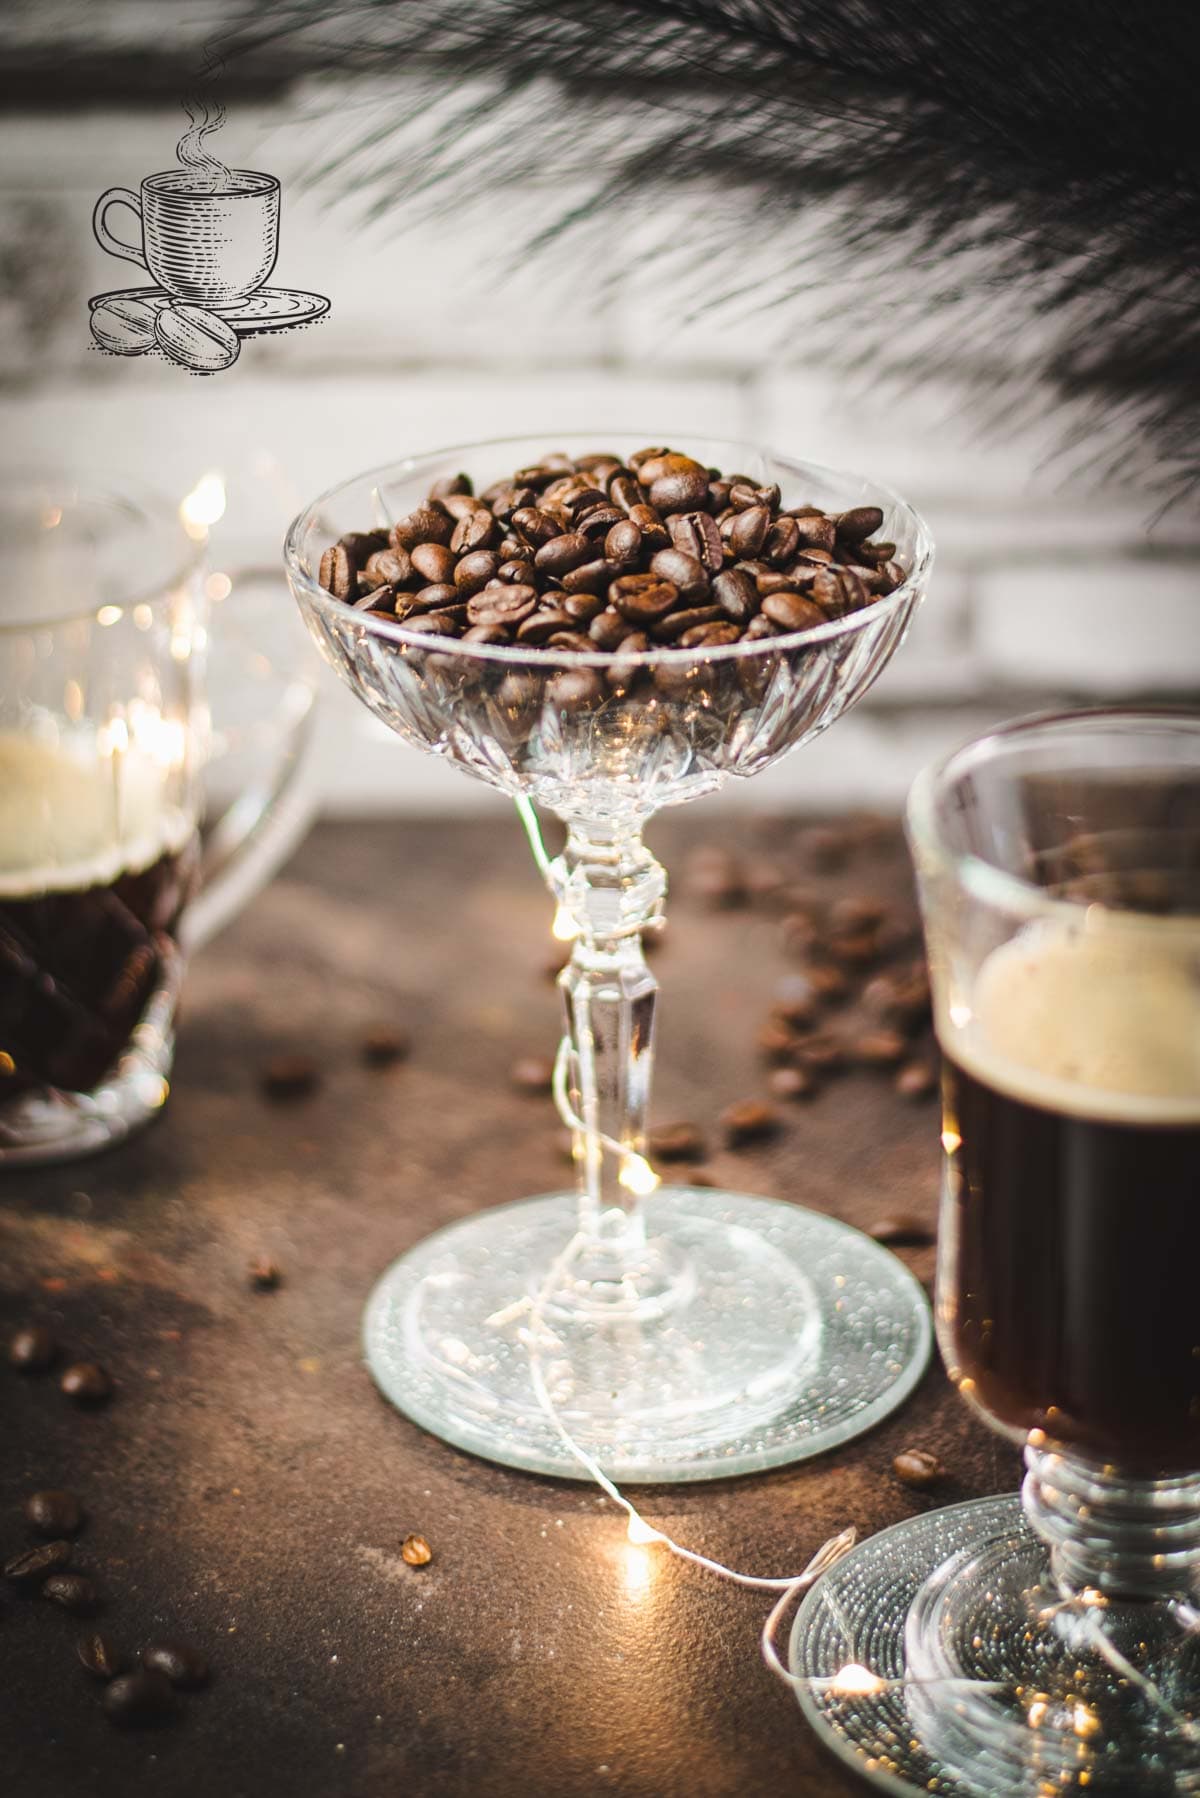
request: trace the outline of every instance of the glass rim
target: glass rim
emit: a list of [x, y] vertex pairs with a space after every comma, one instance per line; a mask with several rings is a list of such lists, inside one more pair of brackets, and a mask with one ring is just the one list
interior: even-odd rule
[[1006, 721], [950, 750], [922, 769], [911, 784], [905, 808], [905, 824], [910, 843], [921, 859], [935, 863], [939, 871], [950, 874], [971, 898], [1026, 919], [1048, 917], [1078, 921], [1089, 915], [1113, 928], [1139, 927], [1152, 914], [1157, 926], [1195, 931], [1200, 914], [1153, 914], [1134, 908], [1109, 906], [1097, 899], [1061, 897], [992, 863], [973, 851], [952, 849], [945, 841], [936, 817], [938, 802], [957, 775], [989, 756], [995, 746], [1055, 726], [1110, 724], [1132, 726], [1191, 727], [1200, 747], [1200, 712], [1188, 707], [1106, 705], [1036, 712]]
[[179, 518], [178, 507], [162, 491], [137, 478], [97, 481], [79, 471], [66, 467], [28, 470], [5, 487], [5, 501], [44, 494], [49, 503], [56, 488], [64, 497], [64, 511], [68, 504], [95, 503], [114, 513], [122, 513], [132, 522], [168, 529], [179, 542], [181, 554], [170, 570], [146, 589], [134, 589], [122, 601], [106, 600], [46, 617], [31, 615], [9, 619], [0, 610], [0, 637], [61, 628], [95, 619], [107, 606], [119, 603], [122, 609], [143, 605], [158, 606], [168, 603], [180, 585], [199, 569], [207, 550], [207, 531], [202, 539], [191, 539]]
[[[484, 644], [412, 630], [383, 614], [359, 612], [324, 589], [302, 561], [302, 543], [322, 507], [354, 486], [416, 469], [422, 463], [527, 442], [532, 434], [564, 441], [584, 437], [601, 442], [608, 437], [641, 435], [627, 427], [604, 430], [526, 432], [438, 447], [367, 469], [333, 484], [302, 509], [288, 529], [283, 546], [283, 561], [289, 582], [335, 621], [344, 624], [349, 613], [370, 634], [407, 647], [512, 667], [581, 668], [654, 668], [664, 661], [702, 667], [723, 660], [740, 661], [775, 652], [815, 646], [853, 635], [892, 615], [923, 593], [934, 558], [934, 541], [922, 514], [885, 484], [850, 471], [799, 459], [748, 440], [715, 436], [705, 440], [711, 444], [764, 456], [803, 472], [837, 480], [868, 481], [875, 495], [913, 522], [915, 537], [913, 565], [898, 588], [857, 611], [808, 629], [753, 641], [690, 649], [666, 644], [639, 652], [550, 650], [527, 644]], [[698, 431], [660, 434], [658, 442], [665, 436], [684, 445], [704, 436]], [[655, 434], [646, 434], [647, 444], [656, 440]]]

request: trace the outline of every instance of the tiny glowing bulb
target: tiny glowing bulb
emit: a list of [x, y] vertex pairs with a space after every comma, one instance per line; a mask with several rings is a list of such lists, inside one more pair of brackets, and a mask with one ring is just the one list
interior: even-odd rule
[[660, 1532], [648, 1525], [635, 1513], [631, 1512], [629, 1516], [627, 1535], [629, 1541], [640, 1546], [647, 1546], [661, 1540]]
[[886, 1689], [886, 1682], [865, 1666], [854, 1662], [839, 1669], [830, 1682], [829, 1690], [839, 1695], [854, 1696], [875, 1696]]
[[212, 471], [202, 476], [195, 486], [185, 497], [179, 507], [180, 516], [187, 534], [195, 540], [202, 540], [207, 534], [208, 528], [222, 517], [226, 508], [226, 493], [224, 481], [218, 472]]
[[556, 910], [552, 927], [552, 934], [556, 940], [564, 942], [573, 941], [579, 934], [577, 926], [572, 915], [566, 907], [560, 904]]
[[644, 1157], [632, 1151], [625, 1154], [619, 1176], [620, 1184], [636, 1196], [646, 1196], [653, 1192], [660, 1184], [659, 1177]]

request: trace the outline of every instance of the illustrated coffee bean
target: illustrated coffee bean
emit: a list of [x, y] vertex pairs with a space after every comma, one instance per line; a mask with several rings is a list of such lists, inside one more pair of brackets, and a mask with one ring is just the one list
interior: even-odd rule
[[[710, 697], [725, 665], [713, 653], [740, 641], [759, 642], [830, 623], [894, 591], [906, 576], [892, 544], [873, 541], [869, 531], [883, 521], [880, 508], [860, 507], [830, 515], [806, 501], [783, 508], [780, 488], [733, 471], [728, 476], [668, 447], [638, 452], [626, 466], [604, 452], [572, 459], [556, 452], [473, 495], [468, 475], [435, 482], [427, 500], [382, 532], [345, 533], [320, 559], [319, 579], [328, 592], [369, 615], [395, 615], [412, 632], [498, 646], [511, 642], [564, 653], [584, 653], [581, 626], [588, 626], [587, 652], [617, 656], [632, 629], [695, 656], [656, 662], [640, 680], [636, 670], [573, 671], [572, 680], [554, 679], [553, 705], [561, 712], [584, 711], [650, 682], [661, 699], [680, 702], [701, 691]], [[742, 693], [759, 697], [770, 672], [757, 657], [729, 667]], [[491, 596], [498, 585], [532, 594], [528, 609], [497, 613]], [[445, 658], [429, 666], [480, 680]]]
[[112, 1723], [120, 1727], [140, 1727], [162, 1720], [170, 1713], [174, 1702], [170, 1681], [161, 1671], [144, 1669], [117, 1676], [106, 1686], [102, 1701], [105, 1714]]
[[84, 1519], [83, 1507], [76, 1495], [64, 1490], [47, 1489], [34, 1492], [25, 1500], [24, 1513], [29, 1524], [43, 1535], [59, 1538], [76, 1534], [82, 1526]]
[[209, 1662], [195, 1647], [177, 1639], [154, 1641], [143, 1648], [141, 1655], [142, 1666], [147, 1670], [159, 1673], [168, 1679], [172, 1686], [182, 1689], [196, 1689], [207, 1683], [210, 1673]]
[[902, 1483], [916, 1489], [927, 1488], [945, 1476], [945, 1468], [936, 1455], [922, 1448], [909, 1448], [896, 1455], [892, 1463], [893, 1473]]
[[158, 311], [155, 320], [155, 333], [158, 344], [172, 359], [195, 373], [211, 373], [230, 367], [237, 359], [240, 352], [240, 340], [236, 332], [224, 319], [200, 306], [177, 302]]
[[111, 1637], [99, 1631], [91, 1631], [79, 1638], [76, 1643], [76, 1654], [81, 1664], [93, 1677], [108, 1681], [122, 1673], [127, 1663], [126, 1658]]
[[51, 1573], [41, 1584], [41, 1595], [66, 1610], [77, 1615], [89, 1615], [98, 1605], [98, 1594], [92, 1581], [82, 1574], [71, 1572]]
[[49, 1329], [41, 1325], [26, 1325], [16, 1331], [10, 1339], [8, 1347], [8, 1358], [10, 1366], [22, 1373], [33, 1374], [44, 1372], [50, 1368], [57, 1356], [57, 1343]]
[[71, 1558], [72, 1546], [67, 1540], [56, 1540], [23, 1551], [7, 1560], [2, 1569], [4, 1578], [17, 1585], [25, 1587], [36, 1587], [47, 1577], [65, 1567]]
[[90, 321], [92, 336], [103, 349], [122, 355], [137, 355], [145, 352], [156, 343], [155, 324], [157, 308], [147, 301], [118, 296], [101, 303], [92, 308]]
[[60, 1381], [60, 1390], [80, 1406], [92, 1406], [104, 1403], [112, 1396], [113, 1384], [111, 1377], [103, 1367], [93, 1362], [82, 1362], [71, 1365], [64, 1371]]

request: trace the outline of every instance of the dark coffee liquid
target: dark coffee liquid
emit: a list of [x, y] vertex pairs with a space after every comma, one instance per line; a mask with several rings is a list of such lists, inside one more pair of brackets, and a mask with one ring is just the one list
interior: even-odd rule
[[949, 1157], [940, 1253], [939, 1320], [942, 1347], [954, 1379], [992, 1416], [1022, 1435], [1035, 1427], [1095, 1460], [1112, 1460], [1131, 1473], [1193, 1472], [1200, 1467], [1200, 1121], [1167, 1125], [1066, 1115], [999, 1091], [947, 1057], [945, 1064], [945, 1138]]
[[123, 871], [109, 881], [65, 890], [16, 894], [0, 891], [0, 1107], [36, 1086], [84, 1093], [95, 1086], [119, 1057], [157, 985], [195, 876], [196, 848], [194, 836], [137, 871]]

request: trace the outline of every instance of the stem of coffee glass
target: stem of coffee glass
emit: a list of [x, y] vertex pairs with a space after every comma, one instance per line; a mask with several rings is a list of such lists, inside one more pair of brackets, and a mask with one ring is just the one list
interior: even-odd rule
[[[553, 1411], [573, 1439], [617, 1478], [678, 1481], [741, 1472], [814, 1454], [867, 1428], [911, 1391], [929, 1350], [924, 1297], [897, 1260], [853, 1230], [787, 1203], [694, 1187], [662, 1188], [644, 1156], [657, 984], [643, 957], [642, 934], [662, 920], [667, 877], [642, 840], [652, 813], [754, 774], [830, 724], [865, 692], [895, 651], [926, 586], [932, 551], [924, 524], [901, 500], [857, 477], [785, 460], [751, 445], [684, 440], [686, 454], [782, 486], [789, 503], [811, 502], [830, 510], [877, 504], [909, 578], [890, 596], [818, 629], [706, 650], [659, 649], [625, 657], [430, 637], [335, 599], [316, 578], [322, 552], [344, 532], [386, 528], [424, 501], [432, 483], [465, 469], [480, 487], [552, 449], [632, 454], [647, 440], [624, 433], [514, 440], [458, 447], [368, 473], [319, 498], [293, 525], [284, 552], [290, 583], [321, 653], [373, 711], [409, 742], [516, 798], [556, 906], [555, 933], [573, 949], [560, 981], [566, 1021], [556, 1083], [561, 1110], [573, 1123], [578, 1192], [519, 1201], [446, 1228], [411, 1250], [384, 1275], [366, 1311], [366, 1354], [377, 1381], [400, 1408], [443, 1438], [501, 1462], [569, 1476], [583, 1473], [532, 1380], [531, 1350]], [[568, 827], [565, 850], [551, 862], [542, 852], [534, 808], [555, 813]]]
[[[904, 1689], [886, 1723], [895, 1789], [926, 1789], [932, 1768], [950, 1791], [1023, 1798], [1065, 1790], [1118, 1795], [1200, 1791], [1200, 840], [1200, 717], [1109, 709], [1019, 721], [967, 747], [917, 780], [908, 818], [929, 948], [937, 1034], [944, 1054], [943, 1183], [936, 1312], [938, 1340], [951, 1380], [992, 1427], [1023, 1448], [1026, 1472], [1020, 1503], [991, 1500], [916, 1519], [863, 1546], [849, 1616], [878, 1657], [872, 1668]], [[819, 1678], [831, 1653], [825, 1599], [815, 1592], [797, 1620], [793, 1670]], [[818, 1710], [841, 1747], [871, 1758], [882, 1724], [866, 1707]]]
[[[186, 532], [178, 506], [128, 483], [120, 489], [62, 470], [7, 483], [0, 503], [0, 858], [0, 1165], [72, 1158], [111, 1145], [161, 1112], [169, 1090], [176, 1009], [186, 953], [267, 879], [305, 819], [299, 775], [312, 682], [278, 675], [289, 654], [274, 619], [264, 644], [246, 642], [249, 586], [239, 594], [238, 634], [215, 625], [202, 526]], [[233, 773], [234, 701], [246, 701], [253, 686], [254, 756]], [[214, 760], [224, 785], [224, 809], [211, 802]], [[213, 758], [213, 736], [227, 739]]]

